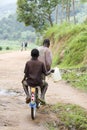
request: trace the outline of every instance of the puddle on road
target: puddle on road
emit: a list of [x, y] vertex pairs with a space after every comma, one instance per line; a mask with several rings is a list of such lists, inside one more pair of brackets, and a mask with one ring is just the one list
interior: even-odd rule
[[21, 92], [16, 91], [12, 90], [10, 90], [0, 89], [0, 95], [4, 95], [11, 96], [21, 95]]

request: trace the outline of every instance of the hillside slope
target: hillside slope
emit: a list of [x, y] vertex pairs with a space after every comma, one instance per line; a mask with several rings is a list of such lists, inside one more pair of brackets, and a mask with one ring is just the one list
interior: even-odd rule
[[48, 30], [46, 34], [46, 37], [49, 37], [51, 41], [52, 45], [53, 57], [53, 66], [58, 65], [61, 67], [65, 68], [74, 67], [86, 66], [87, 64], [87, 26], [86, 22], [85, 24], [74, 25], [70, 24], [63, 23], [65, 24], [59, 25], [61, 26], [56, 25]]
[[72, 85], [73, 86], [79, 89], [87, 92], [87, 23], [85, 20], [85, 23], [76, 25], [71, 24], [67, 24], [65, 23], [61, 25], [60, 26], [56, 25], [52, 28], [49, 29], [45, 35], [45, 37], [48, 37], [51, 41], [51, 47], [53, 54], [53, 67], [56, 66], [61, 69], [62, 73], [62, 78]]

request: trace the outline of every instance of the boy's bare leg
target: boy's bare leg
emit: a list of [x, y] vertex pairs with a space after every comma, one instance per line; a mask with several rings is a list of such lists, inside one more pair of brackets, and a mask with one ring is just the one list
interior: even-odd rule
[[28, 85], [26, 81], [25, 81], [21, 84], [23, 84], [23, 88], [26, 95], [26, 103], [29, 103], [30, 101], [30, 96], [28, 88]]
[[24, 86], [23, 84], [23, 88], [27, 97], [30, 97], [29, 93], [28, 86]]

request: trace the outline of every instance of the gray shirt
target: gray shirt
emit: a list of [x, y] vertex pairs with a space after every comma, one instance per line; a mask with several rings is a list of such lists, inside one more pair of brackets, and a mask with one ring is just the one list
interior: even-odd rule
[[51, 67], [52, 61], [52, 54], [49, 48], [47, 47], [42, 46], [38, 48], [39, 52], [39, 58], [38, 59], [42, 62], [43, 62], [47, 71], [49, 71]]

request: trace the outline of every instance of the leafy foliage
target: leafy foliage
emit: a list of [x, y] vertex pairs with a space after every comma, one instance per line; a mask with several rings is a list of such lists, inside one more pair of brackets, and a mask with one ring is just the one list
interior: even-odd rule
[[56, 6], [60, 0], [59, 1], [57, 0], [43, 0], [45, 1], [41, 0], [18, 0], [17, 3], [17, 13], [18, 19], [20, 22], [24, 22], [26, 26], [30, 25], [36, 29], [36, 31], [43, 31], [41, 30], [46, 29], [47, 26], [50, 25], [52, 26], [53, 25], [52, 18], [51, 13], [52, 15], [53, 9], [54, 11]]

